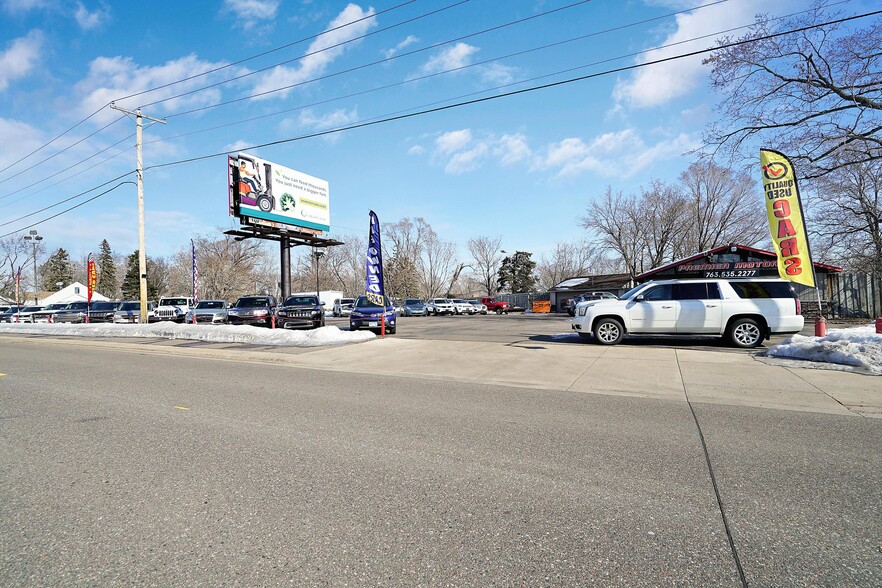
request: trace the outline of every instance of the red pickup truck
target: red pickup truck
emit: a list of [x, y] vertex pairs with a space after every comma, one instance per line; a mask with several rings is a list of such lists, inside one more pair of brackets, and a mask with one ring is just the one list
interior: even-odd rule
[[511, 309], [511, 305], [507, 302], [495, 300], [493, 297], [484, 297], [480, 298], [480, 302], [486, 306], [489, 312], [496, 312], [496, 314], [500, 314], [507, 313]]

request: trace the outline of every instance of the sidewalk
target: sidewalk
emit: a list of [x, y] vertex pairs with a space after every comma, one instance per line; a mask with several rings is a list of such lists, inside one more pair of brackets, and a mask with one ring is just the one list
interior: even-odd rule
[[530, 388], [684, 401], [709, 403], [882, 418], [882, 378], [851, 373], [763, 364], [747, 352], [678, 349], [638, 346], [561, 345], [538, 342], [505, 343], [419, 340], [390, 337], [352, 345], [304, 349], [249, 348], [227, 344], [202, 344], [196, 347], [190, 341], [69, 339], [50, 337], [25, 337], [0, 335], [0, 342], [40, 345], [53, 343], [220, 360], [283, 364], [301, 368]]

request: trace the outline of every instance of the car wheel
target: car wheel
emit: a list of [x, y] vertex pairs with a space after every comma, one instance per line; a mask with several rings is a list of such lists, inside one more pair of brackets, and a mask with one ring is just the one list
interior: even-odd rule
[[503, 309], [501, 308], [496, 308], [495, 312], [496, 312], [497, 315], [499, 315], [503, 314]]
[[392, 327], [387, 329], [386, 328], [386, 333], [389, 334], [395, 334], [396, 332], [397, 327]]
[[752, 348], [759, 345], [763, 338], [762, 331], [757, 321], [747, 318], [743, 318], [733, 322], [729, 330], [729, 339], [734, 346], [742, 348]]
[[611, 318], [603, 318], [596, 323], [593, 331], [594, 337], [600, 344], [607, 345], [614, 345], [619, 343], [622, 339], [624, 335], [624, 329], [622, 325], [618, 320]]

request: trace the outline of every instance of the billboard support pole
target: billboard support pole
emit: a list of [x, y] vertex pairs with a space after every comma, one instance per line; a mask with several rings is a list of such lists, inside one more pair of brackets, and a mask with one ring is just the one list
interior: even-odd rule
[[137, 175], [138, 209], [139, 251], [140, 317], [141, 324], [147, 324], [147, 281], [146, 258], [146, 244], [144, 222], [143, 167], [142, 162], [142, 137], [143, 119], [146, 118], [151, 121], [166, 124], [165, 120], [153, 118], [142, 114], [140, 108], [134, 111], [130, 111], [117, 106], [112, 101], [110, 107], [122, 112], [127, 115], [136, 119], [136, 169]]
[[290, 252], [290, 238], [286, 235], [281, 235], [280, 239], [280, 243], [281, 291], [281, 298], [283, 301], [290, 295], [291, 291]]

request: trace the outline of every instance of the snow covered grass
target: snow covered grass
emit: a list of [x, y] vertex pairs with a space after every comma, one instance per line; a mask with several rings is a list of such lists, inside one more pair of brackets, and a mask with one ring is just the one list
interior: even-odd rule
[[862, 327], [837, 329], [830, 329], [825, 337], [815, 337], [795, 335], [769, 348], [767, 355], [771, 357], [798, 359], [827, 363], [839, 364], [864, 368], [872, 373], [882, 375], [882, 334], [876, 334], [874, 324]]
[[245, 343], [263, 345], [310, 347], [368, 341], [376, 337], [371, 331], [344, 331], [334, 326], [327, 326], [313, 330], [298, 330], [272, 329], [242, 325], [198, 325], [161, 322], [147, 325], [98, 323], [100, 324], [32, 324], [24, 323], [0, 324], [0, 333], [13, 333], [97, 337], [132, 337], [182, 339], [221, 343]]

